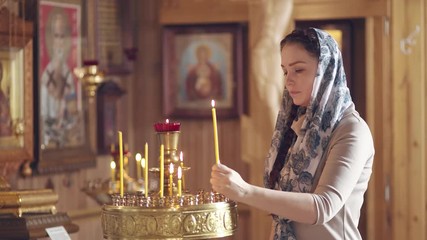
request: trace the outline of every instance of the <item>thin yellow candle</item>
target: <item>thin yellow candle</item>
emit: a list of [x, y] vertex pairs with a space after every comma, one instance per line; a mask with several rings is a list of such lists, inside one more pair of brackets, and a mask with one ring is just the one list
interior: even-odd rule
[[123, 154], [123, 141], [122, 132], [120, 131], [118, 131], [119, 141], [119, 147], [120, 165], [120, 196], [123, 197], [124, 195], [124, 180], [123, 169], [124, 165]]
[[[142, 168], [142, 172], [143, 176], [142, 177], [144, 181], [144, 192], [147, 198], [147, 194], [148, 186], [146, 183], [145, 180], [146, 182], [145, 174], [146, 162], [145, 158], [142, 158], [140, 164], [141, 164], [140, 167]], [[146, 184], [147, 186], [147, 187], [146, 189]]]
[[141, 167], [140, 162], [142, 158], [141, 154], [139, 153], [138, 152], [135, 156], [136, 163], [137, 175], [137, 179], [140, 179], [141, 177]]
[[[183, 157], [183, 153], [181, 150], [180, 155], [180, 165], [182, 171], [184, 167]], [[185, 174], [182, 174], [182, 188], [185, 189]]]
[[215, 156], [216, 164], [218, 164], [220, 163], [219, 152], [218, 138], [217, 121], [215, 105], [215, 101], [213, 100], [211, 101], [212, 109], [212, 116], [213, 122], [214, 140], [214, 144]]
[[163, 197], [164, 195], [164, 146], [162, 143], [160, 146], [160, 178], [160, 197]]
[[115, 172], [116, 164], [114, 160], [112, 160], [110, 164], [111, 172], [111, 180], [114, 184], [115, 180]]
[[145, 158], [142, 158], [140, 164], [141, 169], [142, 167], [142, 178], [145, 179], [145, 168], [146, 162]]
[[148, 197], [148, 143], [145, 143], [145, 154], [144, 152], [145, 158], [144, 175], [145, 192], [145, 197]]
[[174, 167], [173, 163], [170, 163], [169, 170], [169, 196], [172, 196], [173, 194], [173, 179]]
[[178, 182], [178, 187], [177, 185], [178, 191], [178, 196], [179, 198], [182, 194], [182, 182], [181, 184], [182, 179], [181, 181], [182, 175], [182, 169], [179, 165], [177, 174]]

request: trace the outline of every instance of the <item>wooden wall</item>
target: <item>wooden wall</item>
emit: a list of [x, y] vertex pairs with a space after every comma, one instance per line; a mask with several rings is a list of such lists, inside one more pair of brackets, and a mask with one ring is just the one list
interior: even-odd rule
[[[392, 233], [393, 239], [427, 239], [426, 190], [426, 105], [426, 28], [426, 1], [421, 0], [407, 1], [391, 0], [391, 64], [392, 114], [393, 124], [392, 130], [393, 134], [392, 151], [393, 161], [391, 167], [392, 174], [391, 187], [392, 210], [391, 215], [393, 228]], [[407, 44], [401, 45], [406, 40]], [[420, 27], [417, 33], [416, 27]]]
[[[150, 142], [150, 165], [156, 165], [154, 149], [157, 145], [152, 123], [165, 119], [162, 113], [162, 87], [161, 26], [167, 24], [245, 21], [249, 24], [249, 56], [248, 75], [249, 113], [236, 120], [219, 121], [220, 151], [224, 162], [242, 172], [245, 179], [254, 184], [262, 185], [262, 170], [265, 155], [268, 149], [282, 87], [281, 79], [252, 72], [270, 70], [273, 77], [277, 69], [266, 67], [262, 61], [257, 61], [256, 57], [264, 55], [260, 47], [267, 52], [272, 50], [263, 48], [260, 33], [271, 36], [272, 44], [291, 28], [289, 21], [280, 18], [278, 13], [292, 9], [293, 20], [338, 19], [354, 17], [366, 19], [366, 118], [374, 136], [376, 151], [373, 173], [367, 195], [367, 239], [427, 239], [426, 195], [427, 191], [425, 155], [426, 143], [426, 43], [426, 0], [296, 0], [290, 8], [287, 0], [268, 1], [256, 0], [241, 1], [225, 0], [212, 1], [208, 0], [143, 0], [138, 2], [139, 15], [138, 34], [138, 58], [134, 65], [134, 72], [122, 80], [127, 91], [127, 97], [123, 99], [122, 122], [121, 127], [132, 151], [140, 151], [145, 142]], [[108, 166], [104, 157], [99, 157], [97, 167], [77, 172], [35, 177], [24, 179], [14, 176], [10, 178], [13, 185], [22, 188], [43, 188], [50, 179], [60, 195], [59, 209], [68, 212], [82, 228], [72, 239], [101, 239], [99, 206], [80, 191], [85, 181], [97, 177], [108, 178]], [[212, 129], [210, 120], [173, 119], [182, 123], [182, 131], [180, 145], [191, 168], [188, 179], [193, 190], [210, 188], [209, 180], [210, 168], [213, 162]], [[234, 239], [267, 239], [271, 220], [266, 213], [242, 206], [246, 221], [241, 225], [246, 227]], [[414, 35], [414, 44], [406, 46], [412, 53], [406, 54], [401, 51], [401, 40], [412, 34], [418, 24], [420, 32]], [[268, 63], [274, 63], [274, 58]]]

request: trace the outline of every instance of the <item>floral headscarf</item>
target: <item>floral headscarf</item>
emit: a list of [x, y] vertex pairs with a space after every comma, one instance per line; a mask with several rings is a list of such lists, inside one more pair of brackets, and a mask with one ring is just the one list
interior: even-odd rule
[[[281, 171], [279, 181], [272, 187], [268, 180], [271, 171], [281, 148], [285, 141], [284, 137], [287, 131], [293, 131], [288, 123], [294, 105], [287, 89], [285, 89], [282, 103], [282, 107], [279, 112], [275, 128], [269, 153], [266, 160], [264, 182], [266, 187], [271, 188], [279, 189], [283, 191], [300, 192], [313, 192], [314, 177], [325, 150], [328, 144], [333, 130], [341, 119], [345, 110], [352, 104], [350, 93], [346, 83], [346, 78], [343, 66], [341, 53], [335, 40], [326, 32], [315, 28], [320, 47], [320, 54], [316, 77], [314, 80], [310, 103], [307, 108], [299, 107], [298, 112], [302, 112], [301, 109], [305, 109], [305, 116], [299, 133], [296, 137], [296, 139], [286, 155], [285, 159], [277, 159], [285, 162], [284, 166]], [[295, 239], [292, 227], [287, 219], [274, 216], [276, 224], [276, 237], [281, 235], [282, 239]]]

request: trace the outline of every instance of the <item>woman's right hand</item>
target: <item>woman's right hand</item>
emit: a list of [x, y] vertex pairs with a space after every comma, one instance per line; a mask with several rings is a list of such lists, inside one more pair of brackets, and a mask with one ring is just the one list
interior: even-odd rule
[[212, 169], [210, 182], [213, 190], [224, 195], [229, 198], [235, 201], [238, 201], [247, 195], [250, 190], [251, 185], [244, 181], [238, 172], [220, 163], [213, 165]]

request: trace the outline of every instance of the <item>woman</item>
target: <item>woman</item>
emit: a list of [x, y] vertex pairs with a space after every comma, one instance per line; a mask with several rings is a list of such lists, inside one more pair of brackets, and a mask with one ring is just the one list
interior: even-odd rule
[[282, 107], [279, 112], [266, 164], [264, 182], [266, 188], [251, 185], [244, 181], [238, 173], [222, 164], [212, 166], [211, 182], [213, 190], [223, 194], [231, 199], [262, 209], [272, 214], [273, 220], [271, 239], [362, 239], [357, 228], [364, 196], [372, 170], [374, 150], [372, 137], [368, 126], [356, 111], [347, 87], [341, 54], [336, 43], [330, 35], [319, 29], [310, 28], [305, 30], [295, 30], [281, 41], [281, 64], [286, 80]]

